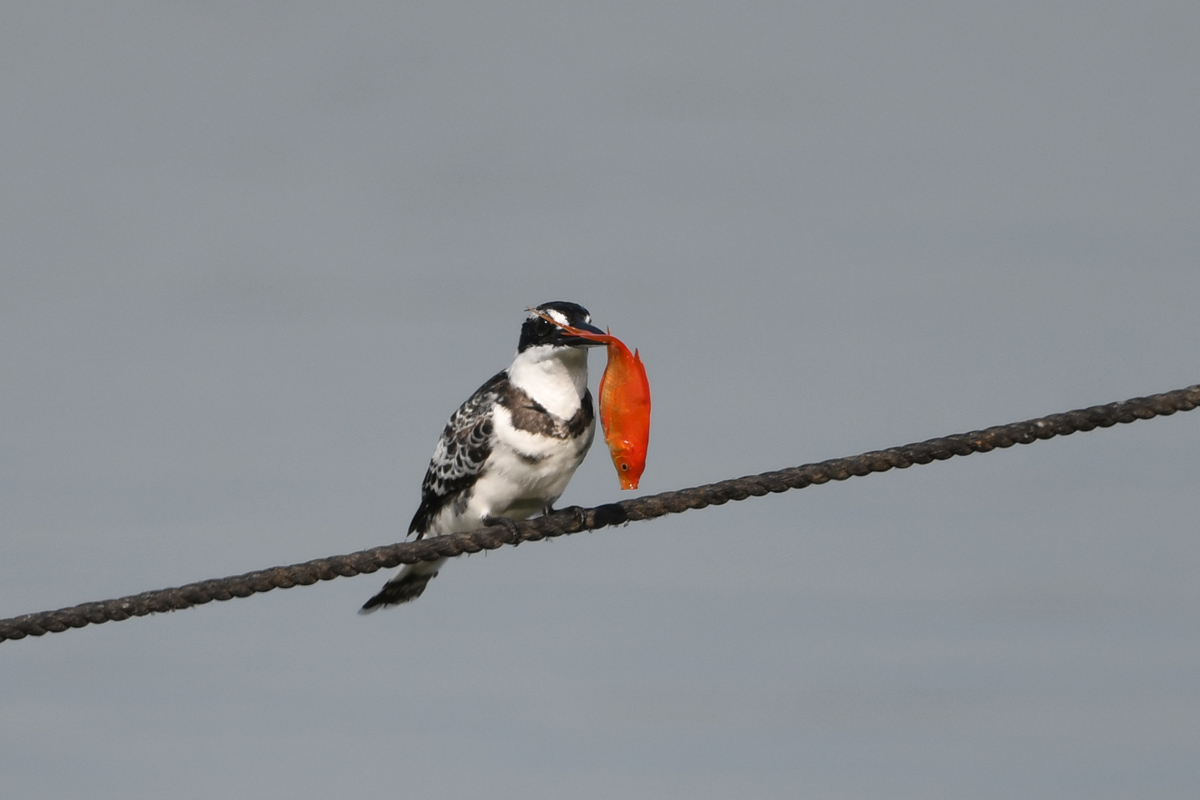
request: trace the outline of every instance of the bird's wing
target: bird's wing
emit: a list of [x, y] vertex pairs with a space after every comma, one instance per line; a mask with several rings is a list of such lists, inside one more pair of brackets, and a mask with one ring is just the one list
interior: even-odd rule
[[491, 412], [497, 400], [504, 391], [508, 378], [506, 371], [502, 371], [485, 383], [452, 415], [437, 444], [422, 484], [422, 501], [408, 529], [409, 534], [416, 533], [417, 540], [423, 537], [432, 521], [446, 505], [471, 488], [492, 451], [494, 430]]

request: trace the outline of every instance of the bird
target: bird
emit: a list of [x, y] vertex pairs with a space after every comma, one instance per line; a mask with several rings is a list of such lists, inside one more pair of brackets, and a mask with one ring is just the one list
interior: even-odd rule
[[[567, 333], [560, 325], [595, 334], [604, 333], [591, 324], [591, 315], [581, 304], [555, 300], [529, 309], [521, 328], [516, 355], [510, 365], [487, 381], [456, 410], [443, 430], [423, 480], [421, 500], [407, 531], [419, 539], [528, 518], [539, 512], [550, 513], [589, 450], [595, 434], [595, 413], [587, 375], [587, 349], [601, 344]], [[409, 602], [419, 597], [447, 559], [404, 565], [359, 611], [365, 614], [387, 606]]]

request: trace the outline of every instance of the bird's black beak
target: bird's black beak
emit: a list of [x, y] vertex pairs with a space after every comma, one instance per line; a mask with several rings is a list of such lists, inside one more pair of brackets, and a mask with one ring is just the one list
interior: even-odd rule
[[[565, 343], [571, 346], [580, 347], [588, 347], [603, 346], [604, 343], [581, 337], [571, 335], [565, 331], [563, 331]], [[575, 329], [599, 335], [606, 335], [606, 332], [590, 324], [581, 322], [571, 325]]]

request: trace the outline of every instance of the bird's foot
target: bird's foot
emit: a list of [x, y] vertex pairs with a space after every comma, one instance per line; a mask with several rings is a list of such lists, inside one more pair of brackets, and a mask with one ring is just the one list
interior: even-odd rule
[[515, 521], [506, 517], [498, 516], [492, 516], [481, 519], [482, 523], [486, 526], [494, 526], [498, 525], [504, 527], [512, 537], [512, 544], [515, 546], [521, 542], [519, 529]]
[[578, 505], [570, 506], [556, 510], [550, 505], [543, 507], [542, 516], [548, 516], [557, 513], [569, 514], [576, 525], [582, 528], [586, 523], [586, 510]]
[[586, 513], [585, 509], [577, 505], [573, 505], [560, 510], [564, 513], [569, 513], [575, 526], [581, 529], [586, 526]]

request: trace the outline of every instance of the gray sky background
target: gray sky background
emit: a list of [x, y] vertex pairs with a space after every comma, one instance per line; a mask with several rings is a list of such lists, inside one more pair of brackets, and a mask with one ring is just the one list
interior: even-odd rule
[[[457, 404], [512, 357], [524, 307], [551, 299], [575, 299], [645, 356], [656, 408], [645, 492], [661, 491], [1184, 386], [1200, 380], [1200, 6], [1193, 2], [777, 3], [114, 3], [6, 3], [0, 17], [0, 617], [360, 549], [402, 538], [437, 434]], [[0, 645], [0, 774], [9, 797], [980, 798], [1192, 798], [1200, 781], [1199, 415], [1193, 413], [451, 562], [419, 603], [361, 619], [354, 612], [384, 578], [371, 576]], [[622, 495], [600, 444], [562, 500], [590, 506]]]

